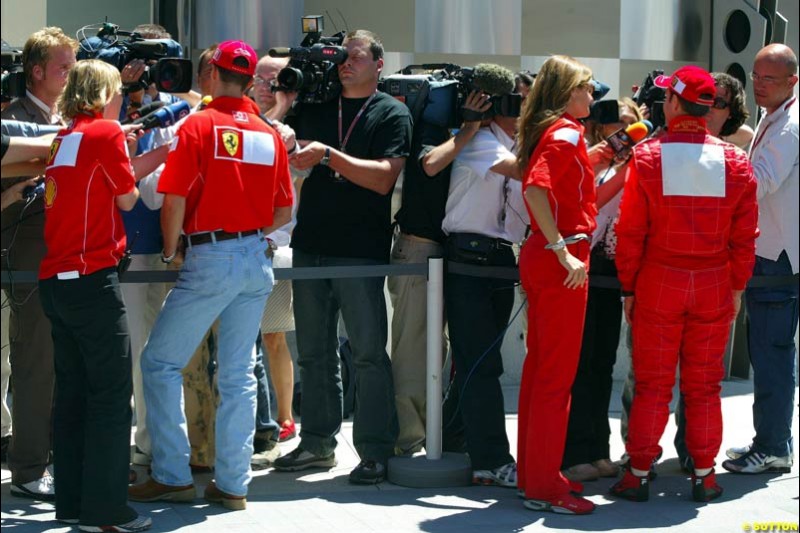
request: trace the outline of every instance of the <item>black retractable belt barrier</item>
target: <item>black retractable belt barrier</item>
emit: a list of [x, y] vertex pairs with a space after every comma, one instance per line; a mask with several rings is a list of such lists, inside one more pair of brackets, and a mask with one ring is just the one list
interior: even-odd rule
[[[334, 267], [307, 267], [277, 268], [273, 270], [276, 280], [297, 279], [324, 279], [399, 276], [427, 276], [427, 263], [413, 264], [340, 266]], [[452, 262], [448, 262], [446, 268], [449, 273], [478, 277], [489, 277], [519, 281], [519, 272], [517, 267], [501, 267], [483, 266]], [[128, 270], [123, 277], [121, 283], [160, 283], [176, 281], [179, 271], [150, 271]], [[800, 283], [800, 273], [789, 276], [754, 276], [748, 283], [749, 288], [775, 287], [793, 285]], [[12, 283], [29, 284], [38, 282], [38, 273], [34, 271], [1, 271], [0, 282], [4, 287]], [[593, 287], [606, 288], [619, 288], [619, 282], [615, 276], [589, 275], [589, 285]]]

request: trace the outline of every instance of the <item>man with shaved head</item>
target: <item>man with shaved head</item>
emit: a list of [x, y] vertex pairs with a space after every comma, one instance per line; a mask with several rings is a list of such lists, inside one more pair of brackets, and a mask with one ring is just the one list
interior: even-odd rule
[[[264, 56], [257, 63], [252, 96], [258, 105], [262, 112], [273, 118], [280, 118], [287, 112], [295, 96], [293, 92], [289, 97], [283, 96], [287, 93], [273, 93], [271, 89], [280, 71], [289, 64], [289, 58], [275, 58], [268, 56]], [[279, 104], [280, 114], [273, 115], [270, 111]]]
[[[799, 265], [798, 172], [798, 102], [793, 90], [798, 81], [796, 54], [784, 44], [770, 44], [760, 50], [756, 56], [751, 76], [756, 103], [766, 112], [758, 125], [750, 151], [750, 158], [758, 184], [759, 224], [761, 232], [756, 244], [755, 276], [777, 276], [785, 278], [797, 274]], [[794, 339], [798, 324], [798, 281], [790, 279], [776, 286], [747, 288], [746, 305], [748, 316], [749, 351], [754, 375], [755, 395], [753, 409], [755, 436], [751, 445], [727, 450], [729, 458], [722, 466], [732, 472], [747, 474], [767, 472], [789, 472], [793, 463], [793, 446], [791, 430], [796, 380], [796, 349]]]

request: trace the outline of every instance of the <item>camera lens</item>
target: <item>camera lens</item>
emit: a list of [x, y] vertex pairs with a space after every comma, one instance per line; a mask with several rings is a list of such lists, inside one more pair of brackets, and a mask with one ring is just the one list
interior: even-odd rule
[[304, 80], [302, 71], [292, 67], [286, 67], [279, 72], [277, 76], [277, 80], [280, 87], [284, 87], [287, 91], [299, 91], [303, 86], [303, 82]]
[[180, 85], [182, 80], [182, 70], [179, 65], [169, 62], [165, 62], [165, 65], [159, 69], [158, 77], [161, 84], [165, 91], [169, 91]]

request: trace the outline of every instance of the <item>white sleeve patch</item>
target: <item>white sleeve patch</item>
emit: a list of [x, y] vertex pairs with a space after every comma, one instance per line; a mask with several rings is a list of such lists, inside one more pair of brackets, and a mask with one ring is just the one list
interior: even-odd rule
[[243, 144], [242, 148], [243, 152], [242, 158], [244, 162], [253, 164], [270, 166], [274, 165], [275, 151], [274, 139], [271, 134], [255, 131], [243, 130]]
[[724, 148], [719, 145], [684, 143], [664, 143], [661, 145], [662, 183], [664, 196], [717, 197], [725, 197], [725, 159]]
[[563, 128], [556, 130], [553, 134], [553, 139], [559, 141], [565, 141], [573, 145], [573, 146], [577, 146], [580, 139], [580, 132], [574, 129], [570, 128]]

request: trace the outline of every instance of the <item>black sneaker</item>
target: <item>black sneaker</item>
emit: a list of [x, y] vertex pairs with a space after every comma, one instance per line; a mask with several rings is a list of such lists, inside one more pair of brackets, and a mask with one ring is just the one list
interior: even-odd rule
[[360, 462], [349, 474], [349, 482], [352, 484], [360, 484], [364, 485], [377, 484], [383, 482], [386, 476], [386, 469], [383, 464], [374, 460], [366, 459]]
[[328, 456], [318, 456], [311, 453], [298, 446], [295, 450], [275, 460], [273, 464], [274, 468], [278, 471], [298, 471], [310, 468], [330, 468], [337, 465], [337, 461], [334, 453], [332, 453]]
[[276, 447], [278, 442], [277, 440], [273, 440], [273, 430], [266, 430], [264, 431], [256, 431], [253, 442], [254, 454], [257, 454], [269, 451]]

